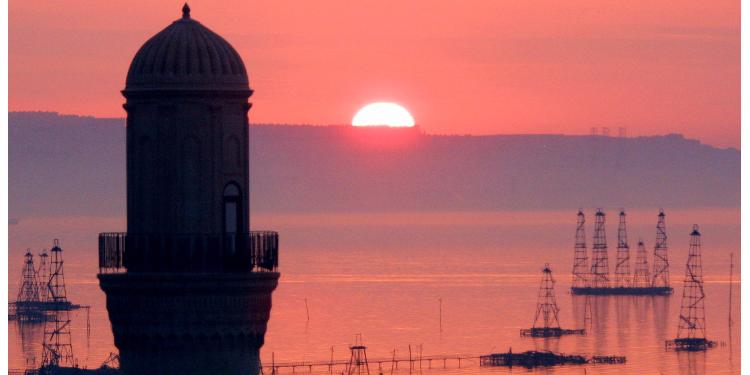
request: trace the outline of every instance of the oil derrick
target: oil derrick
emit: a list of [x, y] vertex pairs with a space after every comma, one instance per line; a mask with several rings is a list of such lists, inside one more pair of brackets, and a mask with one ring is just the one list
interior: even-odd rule
[[50, 271], [51, 269], [48, 285], [49, 292], [48, 301], [57, 306], [61, 306], [69, 304], [66, 294], [65, 282], [63, 265], [62, 250], [59, 246], [59, 241], [55, 238], [53, 248], [49, 251], [51, 252]]
[[605, 223], [605, 213], [600, 209], [598, 209], [595, 218], [595, 223], [592, 254], [591, 275], [591, 286], [597, 288], [607, 288], [609, 285], [609, 270], [606, 238]]
[[669, 287], [669, 268], [668, 255], [667, 238], [665, 222], [665, 214], [661, 209], [658, 217], [656, 241], [654, 249], [654, 258], [652, 286], [655, 287]]
[[28, 305], [40, 302], [35, 266], [34, 268], [33, 254], [28, 250], [24, 257], [24, 267], [22, 273], [22, 280], [16, 302], [17, 305]]
[[366, 346], [363, 345], [361, 334], [358, 334], [355, 339], [355, 345], [350, 346], [351, 354], [350, 360], [347, 366], [347, 375], [362, 375], [366, 374], [369, 375], [369, 366], [366, 353]]
[[588, 279], [588, 259], [585, 232], [585, 217], [583, 212], [580, 209], [577, 215], [577, 220], [575, 242], [573, 273], [572, 287], [577, 288], [586, 287]]
[[636, 257], [636, 261], [633, 280], [633, 287], [647, 287], [651, 284], [648, 265], [647, 253], [643, 241], [639, 239]]
[[37, 288], [39, 292], [39, 298], [41, 302], [47, 302], [49, 295], [49, 289], [48, 285], [49, 281], [49, 257], [46, 249], [43, 249], [39, 256], [40, 261], [39, 266], [37, 270]]
[[619, 215], [618, 235], [617, 256], [615, 272], [616, 280], [616, 286], [621, 287], [628, 287], [630, 283], [630, 252], [627, 238], [626, 221], [626, 215], [623, 209]]
[[60, 311], [55, 314], [45, 322], [42, 362], [42, 367], [63, 367], [61, 366], [73, 367], [77, 364], [74, 361], [71, 339], [70, 324], [70, 320], [68, 311]]
[[561, 329], [558, 316], [559, 308], [557, 305], [554, 290], [554, 286], [555, 282], [549, 264], [545, 264], [543, 271], [543, 275], [538, 294], [538, 298], [534, 323], [532, 329], [522, 329], [520, 332], [521, 336], [546, 337], [556, 337], [565, 334], [584, 334], [583, 330], [567, 330]]
[[703, 285], [700, 232], [695, 224], [691, 236], [688, 258], [686, 265], [682, 300], [681, 304], [677, 338], [666, 343], [667, 346], [675, 349], [692, 351], [703, 350], [713, 347], [716, 343], [706, 339], [705, 330], [705, 310], [704, 303], [705, 295]]

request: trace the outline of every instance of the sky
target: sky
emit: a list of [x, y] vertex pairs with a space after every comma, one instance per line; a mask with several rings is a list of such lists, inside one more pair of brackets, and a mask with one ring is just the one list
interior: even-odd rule
[[[392, 101], [407, 108], [424, 131], [434, 134], [487, 134], [534, 133], [590, 134], [592, 127], [626, 128], [629, 136], [680, 133], [718, 147], [740, 147], [740, 1], [704, 1], [530, 1], [478, 0], [456, 1], [360, 1], [338, 0], [302, 1], [190, 0], [191, 16], [227, 39], [238, 51], [247, 66], [254, 94], [250, 122], [268, 123], [348, 124], [358, 109], [371, 102]], [[11, 0], [9, 6], [9, 110], [41, 110], [102, 117], [124, 117], [121, 92], [132, 56], [147, 39], [180, 17], [182, 2], [134, 0], [122, 1], [71, 0], [63, 2]]]

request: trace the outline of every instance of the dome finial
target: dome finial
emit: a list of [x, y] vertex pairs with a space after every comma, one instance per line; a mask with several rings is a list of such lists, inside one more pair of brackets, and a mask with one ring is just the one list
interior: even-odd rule
[[182, 18], [185, 19], [189, 19], [190, 17], [190, 8], [188, 4], [187, 5], [187, 1], [182, 8]]

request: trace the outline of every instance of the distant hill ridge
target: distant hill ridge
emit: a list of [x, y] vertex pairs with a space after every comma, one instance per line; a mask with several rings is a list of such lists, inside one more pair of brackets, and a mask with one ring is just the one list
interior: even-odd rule
[[[271, 125], [253, 124], [251, 128], [251, 209], [264, 212], [319, 212], [568, 209], [598, 206], [669, 207], [740, 206], [740, 150], [720, 149], [677, 135], [623, 138], [596, 136], [573, 136], [550, 134], [524, 135], [427, 135], [417, 128], [356, 128], [349, 126]], [[51, 112], [10, 112], [9, 117], [9, 204], [11, 218], [45, 215], [125, 215], [125, 119], [62, 115]]]

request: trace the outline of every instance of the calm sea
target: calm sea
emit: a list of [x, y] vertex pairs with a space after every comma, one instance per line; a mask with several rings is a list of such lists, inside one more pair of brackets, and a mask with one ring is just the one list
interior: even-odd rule
[[[314, 361], [350, 358], [348, 348], [361, 333], [369, 358], [403, 357], [424, 355], [476, 355], [513, 350], [547, 349], [571, 354], [627, 356], [626, 365], [566, 366], [532, 371], [555, 374], [740, 374], [739, 256], [740, 209], [709, 208], [687, 210], [666, 210], [670, 252], [671, 281], [676, 293], [670, 297], [579, 297], [569, 295], [576, 212], [503, 212], [252, 215], [253, 229], [279, 230], [281, 237], [281, 280], [273, 298], [273, 308], [261, 357], [264, 363]], [[95, 368], [115, 350], [105, 307], [105, 298], [96, 280], [96, 237], [99, 232], [124, 230], [123, 218], [63, 217], [29, 218], [10, 227], [10, 294], [13, 299], [18, 289], [23, 254], [28, 247], [37, 252], [59, 237], [64, 251], [68, 296], [73, 302], [91, 306], [89, 317], [84, 309], [72, 312], [72, 346], [79, 366]], [[664, 350], [664, 341], [675, 337], [690, 229], [693, 223], [701, 225], [705, 279], [707, 336], [718, 343], [716, 348], [701, 353], [677, 353]], [[588, 328], [589, 334], [552, 339], [520, 338], [519, 329], [531, 327], [543, 264], [552, 266], [562, 328]], [[29, 368], [40, 365], [44, 326], [9, 323], [9, 368]], [[632, 249], [641, 236], [650, 252], [653, 248], [657, 209], [629, 211], [629, 238]], [[449, 374], [528, 372], [522, 369], [480, 368], [476, 361], [466, 360], [459, 365], [454, 361], [433, 363], [430, 370], [426, 362], [412, 373]], [[732, 312], [736, 324], [729, 328], [729, 253], [736, 254]], [[608, 236], [611, 260], [615, 255], [616, 212], [614, 208], [608, 211]], [[588, 236], [592, 234], [593, 211], [587, 210]], [[393, 373], [409, 373], [408, 364]], [[382, 373], [389, 374], [392, 367], [384, 365]], [[372, 364], [371, 373], [376, 374], [379, 366]], [[314, 372], [329, 373], [322, 366]], [[308, 372], [306, 368], [297, 368], [296, 373]], [[592, 320], [584, 319], [588, 309]]]

